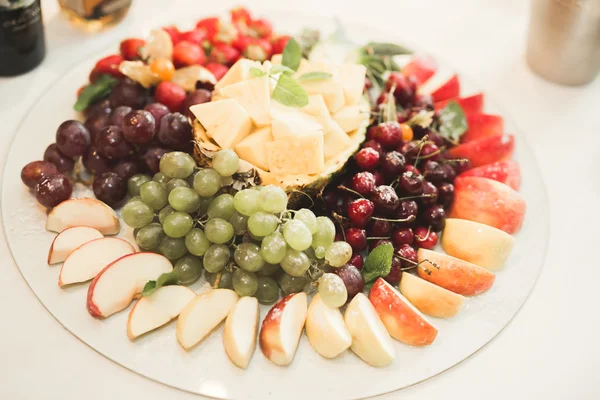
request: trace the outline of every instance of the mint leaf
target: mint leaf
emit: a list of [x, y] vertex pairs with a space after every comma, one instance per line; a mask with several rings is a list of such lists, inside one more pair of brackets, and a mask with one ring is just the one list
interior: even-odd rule
[[284, 65], [273, 65], [270, 70], [270, 73], [273, 74], [283, 73], [292, 74], [295, 72], [294, 70]]
[[256, 67], [252, 67], [251, 69], [250, 67], [250, 73], [255, 77], [262, 77], [266, 75], [267, 75], [267, 73], [261, 69]]
[[458, 144], [461, 136], [468, 130], [468, 124], [463, 109], [457, 102], [452, 101], [439, 112], [439, 119], [440, 123], [439, 130], [439, 134], [454, 144]]
[[407, 54], [412, 54], [412, 51], [402, 46], [392, 43], [370, 42], [364, 47], [368, 49], [369, 53], [374, 55], [385, 56], [393, 56]]
[[300, 64], [302, 57], [302, 51], [300, 46], [297, 41], [293, 38], [291, 38], [286, 45], [283, 51], [282, 56], [282, 65], [290, 68], [295, 71], [297, 70]]
[[142, 291], [142, 296], [148, 296], [152, 294], [156, 290], [163, 286], [174, 285], [178, 283], [178, 278], [175, 271], [170, 271], [172, 272], [162, 274], [155, 280], [148, 281], [144, 287]]
[[76, 102], [73, 107], [77, 111], [82, 112], [95, 102], [105, 97], [111, 93], [113, 87], [118, 81], [117, 79], [107, 74], [103, 74], [93, 83], [86, 85], [78, 97]]
[[392, 262], [393, 250], [393, 246], [386, 243], [375, 248], [366, 258], [363, 269], [361, 270], [366, 284], [373, 283], [377, 278], [386, 276], [390, 273]]
[[313, 72], [305, 73], [298, 78], [299, 81], [312, 81], [319, 80], [328, 79], [332, 77], [332, 74], [324, 72], [320, 72], [317, 71]]
[[278, 82], [272, 94], [272, 98], [283, 105], [295, 107], [305, 107], [308, 103], [308, 96], [305, 90], [290, 76], [286, 74], [282, 74], [279, 78]]
[[142, 291], [142, 296], [148, 296], [152, 294], [157, 288], [156, 285], [156, 281], [152, 280], [149, 280], [145, 285]]

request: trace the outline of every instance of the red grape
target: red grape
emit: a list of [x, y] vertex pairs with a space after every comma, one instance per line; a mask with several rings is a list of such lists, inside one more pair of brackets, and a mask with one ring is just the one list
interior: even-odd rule
[[110, 117], [110, 125], [115, 125], [121, 127], [125, 118], [125, 116], [131, 112], [132, 108], [128, 106], [119, 106], [113, 110]]
[[56, 132], [56, 143], [60, 152], [66, 156], [71, 158], [83, 155], [90, 144], [90, 134], [86, 127], [81, 122], [74, 120], [68, 120], [60, 124]]
[[63, 173], [72, 171], [74, 167], [74, 162], [72, 158], [67, 157], [60, 152], [56, 144], [51, 144], [45, 151], [43, 159], [53, 164], [57, 167], [59, 171]]
[[110, 115], [104, 114], [98, 114], [87, 118], [85, 122], [85, 126], [88, 130], [90, 135], [90, 142], [93, 143], [98, 132], [107, 126], [111, 124], [110, 119]]
[[50, 175], [58, 174], [59, 172], [58, 168], [53, 164], [47, 161], [33, 161], [24, 166], [21, 172], [21, 179], [25, 185], [30, 188], [34, 189], [38, 182], [43, 178]]
[[112, 168], [112, 172], [114, 172], [118, 175], [124, 180], [126, 181], [132, 176], [140, 172], [139, 164], [135, 161], [130, 159], [123, 159], [118, 161], [116, 165]]
[[102, 174], [111, 170], [113, 161], [101, 156], [98, 152], [94, 147], [90, 147], [87, 152], [83, 155], [82, 160], [83, 164], [88, 171], [92, 172], [96, 175]]
[[193, 139], [193, 135], [192, 128], [187, 118], [182, 113], [173, 113], [165, 115], [162, 119], [157, 137], [162, 144], [178, 150], [183, 150], [189, 148]]
[[85, 117], [88, 118], [98, 115], [110, 115], [111, 111], [111, 104], [109, 100], [105, 99], [92, 104], [83, 112]]
[[347, 291], [348, 295], [347, 301], [349, 302], [352, 299], [359, 293], [360, 293], [364, 290], [365, 282], [363, 277], [361, 273], [358, 268], [351, 264], [346, 264], [340, 268], [334, 268], [333, 272], [339, 276], [343, 281]]
[[150, 112], [142, 110], [133, 110], [125, 116], [121, 126], [123, 134], [126, 140], [133, 144], [143, 145], [152, 141], [156, 129], [154, 117]]
[[122, 106], [120, 105], [128, 106], [134, 109], [142, 108], [145, 105], [146, 101], [147, 90], [136, 82], [129, 79], [123, 79], [115, 85], [109, 97], [110, 103], [114, 106]]
[[71, 197], [73, 187], [72, 183], [67, 176], [59, 173], [59, 174], [50, 175], [43, 178], [39, 181], [35, 188], [35, 197], [39, 203], [48, 208], [52, 208]]
[[160, 147], [150, 147], [141, 155], [141, 159], [148, 168], [153, 173], [159, 172], [159, 166], [160, 160], [164, 154], [171, 152], [173, 150], [169, 149]]
[[112, 207], [118, 206], [124, 199], [127, 193], [127, 188], [126, 181], [114, 172], [107, 172], [94, 179], [93, 188], [94, 193], [97, 199], [102, 201]]
[[95, 146], [99, 154], [106, 158], [113, 159], [122, 158], [132, 153], [134, 150], [133, 146], [126, 140], [120, 127], [111, 125], [100, 131], [97, 136], [95, 142]]

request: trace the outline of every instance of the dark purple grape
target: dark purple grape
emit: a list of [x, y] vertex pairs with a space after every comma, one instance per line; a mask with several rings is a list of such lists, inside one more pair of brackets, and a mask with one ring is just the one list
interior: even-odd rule
[[83, 155], [90, 144], [90, 134], [86, 127], [81, 122], [74, 120], [68, 120], [60, 124], [56, 132], [56, 143], [61, 153], [68, 157], [73, 158]]
[[95, 115], [90, 117], [86, 120], [84, 125], [88, 130], [90, 134], [90, 142], [94, 144], [95, 138], [100, 131], [107, 126], [111, 125], [110, 120], [110, 116], [105, 114]]
[[438, 203], [447, 209], [453, 202], [454, 198], [454, 184], [444, 182], [444, 183], [439, 184], [438, 189]]
[[378, 219], [373, 219], [369, 224], [367, 228], [367, 232], [369, 237], [389, 237], [391, 233], [392, 229], [392, 225], [389, 221]]
[[157, 131], [160, 126], [160, 123], [162, 119], [165, 115], [170, 113], [170, 110], [164, 105], [160, 103], [152, 103], [145, 106], [143, 110], [150, 112], [153, 116], [155, 120], [155, 124]]
[[147, 96], [146, 89], [137, 83], [129, 79], [124, 79], [115, 85], [109, 97], [110, 103], [114, 106], [119, 106], [123, 105], [131, 107], [134, 109], [140, 109], [145, 105]]
[[133, 146], [126, 140], [120, 127], [112, 125], [105, 128], [99, 132], [94, 143], [96, 148], [101, 156], [111, 159], [115, 159], [122, 158], [132, 153], [134, 150]]
[[422, 205], [432, 205], [437, 203], [438, 197], [438, 191], [437, 187], [430, 182], [426, 180], [423, 185], [422, 196], [419, 200]]
[[141, 171], [138, 164], [136, 161], [129, 159], [123, 159], [119, 161], [115, 165], [112, 170], [114, 172], [126, 181], [132, 176]]
[[107, 172], [94, 179], [93, 188], [94, 193], [97, 199], [102, 201], [112, 207], [118, 206], [124, 199], [127, 193], [127, 186], [126, 181], [114, 172]]
[[98, 152], [94, 147], [90, 147], [87, 152], [83, 155], [82, 160], [83, 164], [87, 170], [97, 175], [104, 174], [102, 173], [108, 172], [112, 169], [113, 161], [101, 156]]
[[[418, 211], [418, 207], [417, 203], [413, 200], [404, 200], [399, 202], [400, 203], [396, 211], [395, 217], [399, 219], [403, 219], [416, 218]], [[413, 221], [413, 220], [407, 222], [409, 223]]]
[[434, 182], [439, 182], [444, 181], [445, 175], [444, 170], [441, 164], [436, 161], [429, 160], [425, 162], [422, 169], [423, 173], [427, 180]]
[[398, 257], [394, 255], [392, 258], [392, 263], [390, 271], [388, 275], [383, 278], [392, 285], [397, 285], [400, 281], [402, 274], [402, 260]]
[[67, 157], [60, 152], [57, 145], [53, 143], [54, 144], [49, 145], [45, 151], [43, 159], [46, 161], [50, 162], [56, 166], [60, 172], [64, 173], [73, 171], [74, 166], [74, 162], [72, 158]]
[[177, 150], [184, 150], [190, 147], [193, 136], [192, 128], [187, 118], [183, 114], [175, 112], [177, 113], [171, 113], [166, 115], [162, 118], [158, 135], [158, 140], [163, 144]]
[[409, 195], [418, 195], [422, 193], [423, 189], [423, 176], [412, 171], [407, 171], [402, 174], [399, 180], [399, 188], [405, 193]]
[[206, 103], [211, 101], [211, 92], [207, 90], [203, 89], [199, 89], [189, 93], [183, 103], [182, 108], [183, 111], [186, 116], [193, 120], [195, 119], [194, 114], [188, 109], [193, 105]]
[[390, 214], [394, 212], [399, 205], [400, 201], [395, 191], [391, 186], [385, 185], [380, 185], [373, 190], [371, 197], [377, 211], [380, 211], [386, 214]]
[[394, 179], [398, 176], [403, 173], [405, 168], [406, 162], [405, 157], [400, 153], [396, 151], [391, 151], [386, 153], [381, 161], [381, 169], [384, 174], [389, 178]]
[[159, 172], [159, 166], [160, 160], [164, 154], [171, 152], [172, 150], [166, 148], [158, 147], [150, 147], [141, 155], [141, 159], [151, 172], [155, 173]]
[[24, 184], [30, 188], [34, 189], [37, 184], [42, 178], [59, 173], [58, 168], [53, 164], [47, 161], [33, 161], [24, 166], [21, 172], [21, 178]]
[[102, 115], [110, 115], [112, 106], [108, 99], [104, 99], [91, 105], [84, 111], [84, 115], [86, 119], [93, 116]]
[[445, 226], [447, 216], [445, 211], [443, 207], [439, 206], [432, 206], [422, 211], [421, 218], [426, 224], [431, 226], [431, 227], [434, 232], [438, 232], [443, 230]]
[[143, 145], [151, 142], [155, 133], [155, 121], [153, 116], [150, 112], [142, 110], [133, 110], [125, 116], [121, 127], [126, 140], [133, 144]]
[[121, 127], [123, 123], [125, 116], [131, 112], [132, 108], [128, 106], [117, 106], [112, 112], [110, 118], [110, 125], [115, 125]]
[[35, 188], [35, 197], [39, 203], [48, 208], [52, 208], [71, 197], [73, 187], [72, 183], [66, 175], [58, 173], [60, 174], [49, 175], [43, 178], [39, 181]]
[[347, 302], [353, 299], [356, 295], [364, 290], [365, 282], [363, 277], [361, 273], [358, 268], [351, 264], [346, 264], [340, 268], [334, 268], [333, 272], [339, 276], [343, 281], [347, 291], [348, 295]]

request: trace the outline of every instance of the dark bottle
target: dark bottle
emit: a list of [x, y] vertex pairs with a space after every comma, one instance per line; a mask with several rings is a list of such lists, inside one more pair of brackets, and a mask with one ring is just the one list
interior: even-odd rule
[[18, 75], [29, 71], [38, 66], [45, 56], [45, 48], [44, 31], [40, 4], [40, 0], [0, 0], [0, 76], [9, 76]]

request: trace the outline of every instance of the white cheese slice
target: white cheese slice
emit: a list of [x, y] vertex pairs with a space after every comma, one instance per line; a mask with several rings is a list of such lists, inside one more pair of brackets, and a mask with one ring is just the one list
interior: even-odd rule
[[206, 130], [208, 135], [223, 149], [230, 149], [249, 134], [252, 128], [252, 121], [249, 115], [239, 103], [232, 99], [227, 99], [200, 104], [190, 107], [190, 110]]

